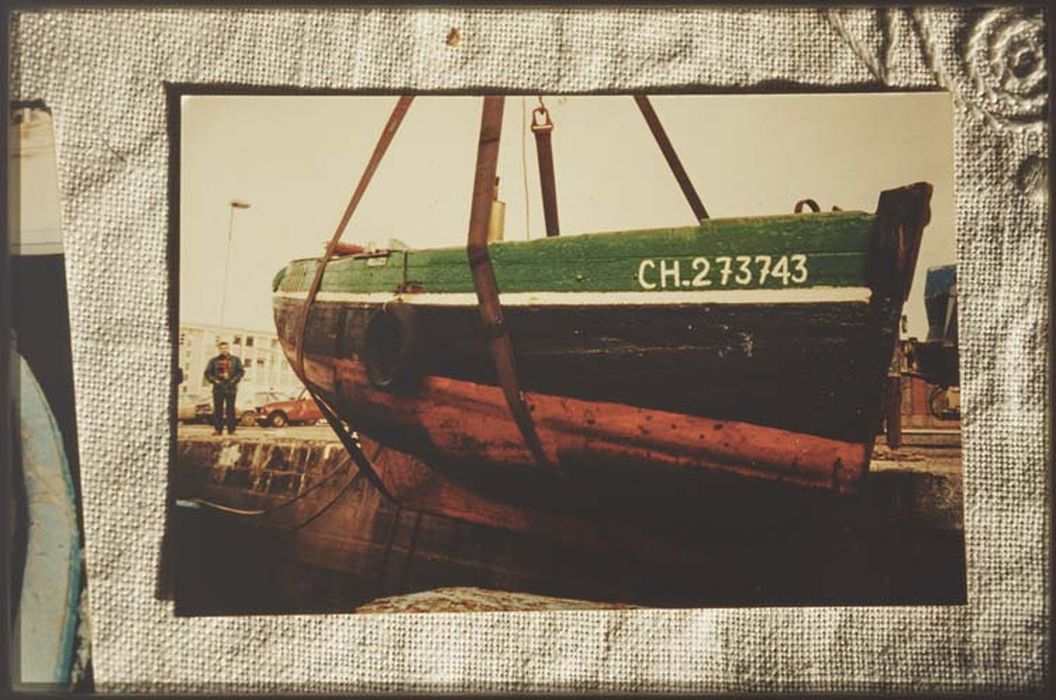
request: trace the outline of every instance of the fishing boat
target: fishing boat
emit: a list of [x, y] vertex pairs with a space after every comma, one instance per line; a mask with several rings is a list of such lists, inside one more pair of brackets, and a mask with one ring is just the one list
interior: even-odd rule
[[[500, 499], [531, 505], [602, 500], [608, 492], [643, 492], [703, 478], [766, 483], [845, 494], [858, 491], [864, 482], [879, 425], [886, 377], [928, 213], [932, 187], [922, 182], [879, 193], [876, 211], [821, 211], [761, 217], [708, 219], [647, 102], [637, 99], [700, 223], [688, 227], [562, 235], [523, 241], [487, 241], [502, 98], [485, 98], [467, 247], [418, 249], [342, 249], [337, 241], [376, 164], [372, 161], [324, 257], [293, 260], [273, 280], [274, 319], [285, 354], [339, 432], [357, 431], [423, 461], [437, 476]], [[399, 105], [375, 153], [376, 162], [399, 122]], [[546, 202], [548, 235], [556, 221], [552, 200]]]

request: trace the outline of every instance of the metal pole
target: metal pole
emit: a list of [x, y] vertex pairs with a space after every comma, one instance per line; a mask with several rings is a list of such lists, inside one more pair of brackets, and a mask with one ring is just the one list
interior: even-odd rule
[[220, 311], [220, 324], [221, 328], [226, 328], [226, 301], [228, 282], [229, 261], [230, 257], [234, 214], [235, 206], [229, 203], [229, 224], [228, 229], [223, 282]]
[[894, 449], [900, 448], [903, 442], [901, 417], [902, 411], [902, 380], [900, 376], [888, 376], [886, 392], [887, 404], [885, 408], [885, 432], [886, 442], [889, 448]]
[[232, 246], [233, 230], [233, 220], [235, 209], [248, 209], [250, 204], [240, 200], [229, 200], [229, 222], [227, 240], [227, 247], [225, 256], [224, 279], [221, 300], [220, 314], [221, 328], [226, 328], [226, 300], [228, 284], [230, 255]]

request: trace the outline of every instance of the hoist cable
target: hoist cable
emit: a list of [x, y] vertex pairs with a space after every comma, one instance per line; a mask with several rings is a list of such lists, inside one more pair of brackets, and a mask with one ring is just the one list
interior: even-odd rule
[[647, 123], [670, 169], [681, 189], [698, 222], [710, 218], [661, 123], [657, 114], [646, 95], [634, 95], [634, 99]]
[[312, 397], [358, 468], [387, 500], [394, 501], [371, 462], [362, 451], [346, 425], [342, 423], [328, 403], [321, 397], [308, 380], [304, 366], [306, 332], [310, 310], [319, 290], [327, 264], [333, 256], [342, 235], [363, 196], [413, 101], [413, 96], [400, 96], [376, 144], [374, 151], [328, 244], [325, 252], [318, 262], [300, 314], [295, 338], [297, 342], [293, 369]]

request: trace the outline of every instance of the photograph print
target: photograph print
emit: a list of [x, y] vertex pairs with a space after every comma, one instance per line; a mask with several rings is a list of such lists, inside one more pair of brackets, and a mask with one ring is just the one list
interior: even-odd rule
[[244, 95], [194, 92], [170, 101], [178, 179], [171, 191], [174, 286], [174, 426], [164, 564], [166, 582], [180, 615], [429, 612], [731, 606], [961, 604], [965, 593], [951, 97], [946, 93], [795, 95]]

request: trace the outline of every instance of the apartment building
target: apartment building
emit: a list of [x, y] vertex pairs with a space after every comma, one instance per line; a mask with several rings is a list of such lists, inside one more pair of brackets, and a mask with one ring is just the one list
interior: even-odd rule
[[277, 335], [273, 332], [206, 325], [182, 325], [179, 331], [178, 364], [183, 373], [183, 381], [179, 388], [181, 398], [202, 396], [209, 393], [210, 387], [204, 375], [207, 363], [217, 352], [216, 345], [222, 339], [230, 343], [232, 354], [240, 358], [246, 371], [239, 392], [266, 392], [288, 397], [298, 393], [303, 386], [289, 365], [279, 343]]

